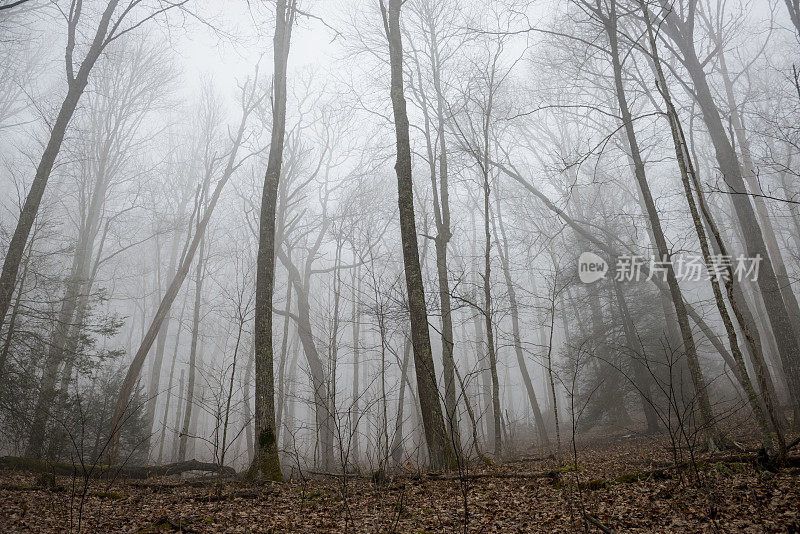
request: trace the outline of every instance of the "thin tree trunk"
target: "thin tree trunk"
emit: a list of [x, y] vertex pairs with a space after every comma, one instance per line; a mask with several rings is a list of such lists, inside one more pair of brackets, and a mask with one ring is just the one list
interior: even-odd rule
[[404, 415], [405, 395], [408, 367], [411, 353], [411, 344], [410, 340], [407, 336], [404, 345], [403, 358], [401, 368], [400, 387], [394, 433], [391, 448], [391, 456], [395, 466], [401, 466], [403, 454], [403, 445], [404, 441], [403, 430]]
[[277, 406], [276, 411], [276, 440], [279, 441], [282, 428], [283, 407], [285, 396], [285, 376], [289, 341], [289, 326], [292, 303], [292, 284], [288, 281], [286, 292], [286, 313], [283, 326], [278, 376]]
[[186, 405], [180, 435], [180, 441], [177, 461], [182, 462], [186, 460], [187, 449], [194, 402], [194, 394], [197, 370], [197, 352], [201, 315], [202, 291], [204, 276], [204, 257], [205, 237], [200, 243], [195, 275], [195, 299], [193, 311], [193, 322], [189, 362], [188, 382], [186, 396]]
[[252, 348], [248, 351], [249, 355], [248, 362], [245, 373], [243, 388], [244, 417], [245, 433], [245, 437], [247, 445], [248, 457], [248, 464], [253, 460], [255, 452], [254, 447], [253, 427], [252, 414], [250, 400], [250, 388], [254, 363], [254, 357]]
[[[187, 300], [185, 297], [179, 317], [178, 324], [178, 328], [175, 339], [174, 351], [171, 362], [170, 369], [167, 392], [164, 411], [161, 428], [159, 444], [158, 464], [163, 463], [163, 456], [164, 446], [166, 439], [166, 430], [172, 394], [174, 372], [180, 343], [180, 339], [183, 327], [183, 319]], [[183, 392], [179, 390], [179, 397]]]
[[499, 254], [508, 293], [510, 311], [515, 353], [522, 378], [528, 398], [530, 407], [533, 413], [536, 427], [542, 447], [548, 450], [551, 446], [539, 404], [537, 400], [523, 351], [519, 322], [519, 314], [515, 289], [510, 268], [510, 251], [502, 216], [499, 196], [497, 196], [497, 225], [503, 242], [498, 241], [495, 231], [495, 239], [498, 243]]
[[221, 471], [224, 468], [226, 451], [228, 428], [231, 404], [233, 393], [237, 360], [243, 330], [245, 322], [245, 317], [240, 314], [239, 321], [239, 327], [237, 333], [237, 337], [234, 350], [230, 381], [227, 395], [223, 426], [223, 434], [220, 449], [219, 463]]
[[24, 286], [29, 270], [34, 238], [28, 242], [27, 252], [23, 266], [23, 271], [16, 289], [17, 293], [9, 320], [6, 335], [4, 339], [2, 351], [0, 354], [0, 377], [6, 376], [4, 373], [12, 343], [23, 294], [24, 294]]
[[181, 416], [183, 409], [185, 378], [185, 369], [182, 367], [180, 375], [178, 392], [179, 390], [177, 409], [175, 415], [175, 433], [173, 437], [172, 448], [172, 462], [176, 462], [179, 449], [181, 421]]
[[[488, 158], [486, 156], [483, 177], [484, 209], [484, 237], [485, 241], [484, 256], [483, 288], [484, 304], [483, 314], [486, 325], [486, 336], [489, 361], [489, 368], [491, 376], [493, 422], [494, 454], [495, 460], [500, 460], [502, 456], [502, 417], [500, 405], [499, 384], [499, 379], [497, 371], [497, 360], [495, 346], [492, 313], [491, 276], [491, 244], [490, 221], [490, 192]], [[488, 137], [486, 140], [488, 152]]]
[[[154, 428], [156, 424], [155, 417], [155, 413], [159, 391], [161, 372], [166, 345], [167, 336], [172, 316], [168, 313], [165, 317], [158, 334], [156, 341], [156, 349], [152, 364], [148, 389], [146, 408], [145, 420]], [[180, 246], [180, 233], [176, 231], [173, 240], [167, 271], [170, 280], [174, 277], [177, 265], [178, 254]], [[162, 286], [159, 263], [156, 267], [157, 271], [157, 298], [161, 298]], [[149, 452], [150, 448], [150, 439], [149, 437], [145, 446], [145, 450]], [[182, 215], [184, 210], [181, 208], [178, 212]], [[154, 429], [149, 435], [155, 434]]]
[[[353, 464], [358, 468], [360, 458], [359, 437], [359, 421], [361, 416], [359, 407], [360, 395], [359, 371], [360, 363], [360, 331], [361, 309], [361, 268], [360, 265], [354, 272], [353, 291], [352, 331], [353, 347], [352, 399], [350, 413], [351, 456]], [[401, 390], [400, 395], [402, 396], [404, 387], [403, 379], [401, 376]]]
[[702, 423], [709, 439], [716, 446], [727, 445], [727, 437], [716, 425], [708, 394], [707, 387], [700, 365], [694, 338], [680, 287], [669, 257], [669, 251], [660, 221], [660, 217], [651, 193], [633, 124], [622, 79], [622, 68], [617, 37], [616, 14], [606, 19], [605, 27], [610, 41], [612, 66], [614, 71], [615, 90], [634, 165], [634, 173], [642, 194], [654, 235], [657, 252], [662, 261], [666, 261], [666, 278], [682, 335], [683, 347], [697, 399]]

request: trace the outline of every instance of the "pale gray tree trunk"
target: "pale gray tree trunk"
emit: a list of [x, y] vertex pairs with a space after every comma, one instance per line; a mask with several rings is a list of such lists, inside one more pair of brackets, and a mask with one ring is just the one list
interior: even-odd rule
[[198, 342], [200, 333], [202, 296], [203, 283], [205, 275], [204, 268], [204, 259], [205, 237], [200, 242], [195, 274], [195, 299], [193, 309], [193, 321], [188, 370], [188, 381], [186, 393], [186, 404], [180, 434], [178, 457], [179, 462], [185, 461], [187, 452], [188, 442], [194, 407], [194, 402], [197, 367]]

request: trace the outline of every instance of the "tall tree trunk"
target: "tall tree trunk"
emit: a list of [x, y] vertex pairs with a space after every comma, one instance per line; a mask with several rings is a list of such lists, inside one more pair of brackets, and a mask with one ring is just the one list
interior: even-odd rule
[[276, 417], [276, 440], [279, 440], [282, 429], [283, 406], [285, 395], [285, 378], [289, 341], [289, 327], [292, 304], [292, 286], [291, 282], [287, 282], [286, 297], [286, 313], [283, 326], [281, 345], [281, 351], [279, 363], [277, 400]]
[[28, 242], [27, 251], [23, 265], [23, 271], [20, 277], [19, 283], [16, 288], [17, 293], [9, 320], [7, 329], [3, 344], [2, 350], [0, 353], [0, 377], [6, 376], [4, 373], [14, 336], [16, 324], [20, 309], [24, 292], [24, 286], [29, 270], [32, 253], [32, 247], [35, 237]]
[[439, 398], [429, 332], [426, 305], [419, 257], [414, 209], [411, 150], [410, 145], [409, 124], [403, 86], [403, 58], [402, 35], [400, 27], [400, 11], [403, 0], [389, 0], [388, 10], [381, 0], [381, 10], [389, 48], [391, 76], [391, 95], [395, 125], [397, 156], [395, 168], [397, 175], [400, 224], [414, 357], [418, 386], [418, 392], [426, 440], [432, 469], [452, 468], [456, 465], [454, 453], [448, 439]]
[[178, 457], [179, 462], [185, 461], [186, 457], [190, 427], [194, 405], [194, 398], [197, 369], [197, 363], [198, 343], [201, 317], [202, 291], [204, 276], [204, 259], [205, 237], [200, 243], [195, 275], [195, 299], [193, 311], [193, 323], [190, 349], [185, 411], [181, 427]]
[[[358, 468], [360, 457], [359, 438], [359, 429], [360, 411], [359, 404], [361, 392], [360, 391], [359, 375], [360, 367], [360, 331], [361, 309], [361, 268], [359, 265], [354, 272], [353, 292], [352, 330], [353, 352], [352, 395], [352, 399], [350, 412], [351, 460], [356, 468]], [[404, 383], [401, 376], [401, 397], [403, 394]]]
[[182, 426], [181, 417], [183, 410], [185, 378], [185, 369], [182, 367], [180, 375], [178, 389], [179, 392], [178, 397], [178, 402], [174, 420], [175, 422], [175, 431], [172, 442], [172, 453], [171, 455], [173, 463], [177, 461], [180, 439], [180, 430]]
[[391, 446], [391, 456], [395, 466], [401, 466], [403, 455], [403, 445], [404, 441], [403, 428], [404, 417], [405, 395], [408, 368], [411, 352], [411, 344], [410, 340], [407, 336], [404, 343], [403, 358], [401, 368], [400, 387], [394, 433]]
[[[161, 372], [169, 327], [171, 320], [171, 316], [168, 312], [159, 330], [156, 342], [156, 348], [151, 369], [146, 407], [145, 420], [151, 426], [152, 432], [148, 434], [145, 450], [149, 452], [150, 448], [150, 438], [155, 432], [154, 428], [157, 423], [155, 419], [155, 413], [159, 391]], [[167, 271], [167, 275], [170, 280], [174, 277], [177, 266], [178, 253], [180, 248], [180, 232], [176, 231], [173, 239]], [[161, 274], [157, 271], [157, 298], [161, 298], [162, 287]], [[160, 261], [156, 267], [160, 272]], [[183, 207], [178, 212], [183, 214]]]
[[[712, 265], [712, 259], [704, 227], [697, 206], [698, 203], [706, 223], [711, 231], [717, 248], [727, 257], [726, 250], [716, 225], [705, 202], [700, 183], [695, 173], [678, 114], [674, 108], [658, 54], [656, 43], [648, 18], [645, 18], [648, 28], [654, 63], [660, 86], [660, 91], [666, 105], [675, 149], [685, 193], [706, 265]], [[727, 310], [722, 294], [719, 277], [712, 277], [711, 283], [717, 307], [728, 335], [729, 345], [737, 366], [739, 381], [747, 397], [761, 431], [764, 444], [771, 449], [772, 443], [770, 432], [761, 404], [748, 375], [743, 356], [739, 347], [736, 331]], [[759, 383], [764, 396], [762, 397], [778, 440], [781, 458], [786, 455], [786, 444], [766, 380], [768, 372], [759, 347], [750, 333], [736, 299], [733, 287], [735, 283], [733, 269], [729, 265], [723, 278], [729, 302], [739, 325], [748, 343], [753, 359]], [[697, 204], [693, 198], [692, 185], [697, 195]]]
[[707, 386], [700, 365], [694, 338], [680, 287], [670, 260], [669, 251], [660, 221], [660, 217], [651, 193], [634, 128], [634, 124], [623, 85], [621, 58], [618, 46], [616, 19], [615, 15], [608, 18], [605, 27], [611, 44], [611, 58], [614, 75], [615, 91], [634, 165], [634, 173], [645, 204], [654, 235], [656, 249], [661, 261], [666, 261], [666, 273], [667, 283], [676, 313], [682, 337], [683, 347], [697, 399], [701, 420], [706, 433], [713, 446], [725, 446], [728, 441], [725, 435], [716, 425], [708, 394]]
[[530, 407], [533, 413], [536, 427], [542, 447], [548, 450], [551, 446], [539, 404], [537, 400], [523, 351], [519, 321], [519, 314], [515, 287], [513, 282], [510, 265], [510, 253], [508, 241], [502, 216], [499, 195], [496, 195], [497, 205], [496, 209], [497, 215], [497, 227], [500, 231], [501, 240], [497, 239], [497, 234], [495, 230], [495, 239], [498, 243], [499, 255], [503, 273], [507, 288], [515, 353], [522, 378], [528, 398]]
[[228, 428], [234, 386], [237, 361], [244, 325], [246, 320], [243, 314], [239, 314], [239, 326], [237, 332], [237, 336], [234, 351], [230, 378], [223, 423], [223, 434], [220, 448], [219, 461], [220, 469], [224, 468], [226, 452]]
[[[328, 401], [325, 366], [316, 346], [310, 316], [310, 304], [307, 291], [310, 284], [311, 268], [306, 269], [306, 276], [302, 277], [298, 269], [288, 258], [282, 250], [278, 250], [277, 254], [288, 273], [290, 283], [294, 284], [296, 298], [297, 314], [296, 318], [298, 333], [310, 370], [314, 395], [315, 420], [320, 444], [328, 443], [333, 441], [333, 426]], [[327, 470], [333, 468], [333, 455], [323, 455], [322, 468]]]
[[250, 387], [254, 363], [254, 357], [252, 348], [248, 351], [249, 356], [244, 378], [243, 391], [244, 416], [245, 436], [247, 446], [248, 458], [247, 456], [248, 463], [252, 462], [255, 453], [254, 444], [252, 414], [250, 400]]
[[262, 194], [257, 264], [255, 319], [255, 422], [257, 441], [256, 454], [249, 471], [249, 477], [279, 481], [283, 480], [279, 460], [275, 424], [272, 325], [275, 264], [275, 236], [276, 208], [284, 147], [286, 114], [286, 87], [288, 58], [292, 27], [295, 15], [295, 0], [276, 0], [276, 24], [273, 42], [274, 63], [273, 84], [273, 108], [271, 140], [267, 167]]
[[737, 155], [731, 144], [714, 100], [703, 66], [696, 53], [692, 24], [682, 21], [671, 9], [662, 27], [682, 54], [680, 59], [690, 76], [693, 86], [692, 94], [700, 107], [703, 119], [715, 150], [716, 159], [721, 173], [730, 190], [735, 212], [743, 233], [746, 252], [750, 258], [761, 258], [757, 282], [762, 295], [789, 384], [795, 410], [800, 410], [800, 347], [797, 334], [793, 328], [765, 242], [760, 226], [749, 197]]
[[[185, 297], [178, 321], [178, 329], [175, 338], [174, 350], [171, 362], [168, 382], [167, 393], [161, 427], [159, 443], [158, 464], [163, 463], [163, 455], [166, 438], [166, 430], [172, 394], [174, 372], [178, 354], [180, 343], [181, 334], [183, 329], [183, 319], [187, 300]], [[180, 389], [178, 396], [183, 395]], [[176, 429], [177, 427], [177, 419], [176, 421]]]
[[[489, 361], [489, 369], [491, 376], [493, 423], [494, 453], [495, 459], [499, 461], [502, 456], [502, 417], [500, 405], [499, 380], [497, 369], [497, 361], [494, 338], [491, 286], [491, 243], [490, 220], [490, 192], [488, 156], [485, 160], [483, 176], [484, 210], [484, 238], [485, 242], [484, 255], [483, 290], [484, 302], [483, 315], [486, 325], [486, 336]], [[488, 151], [488, 137], [487, 140], [487, 153]]]

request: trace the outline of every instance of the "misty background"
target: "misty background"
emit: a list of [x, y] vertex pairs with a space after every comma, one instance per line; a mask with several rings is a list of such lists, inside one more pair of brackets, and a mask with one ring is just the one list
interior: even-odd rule
[[[729, 440], [777, 440], [800, 416], [800, 312], [796, 297], [800, 228], [798, 173], [800, 88], [796, 66], [800, 12], [792, 0], [535, 1], [407, 0], [402, 7], [403, 71], [410, 126], [415, 220], [437, 388], [450, 442], [469, 459], [563, 452], [574, 437], [664, 434], [721, 448]], [[246, 469], [256, 453], [254, 313], [261, 202], [273, 120], [273, 3], [250, 0], [167, 2], [121, 2], [112, 19], [123, 21], [94, 64], [64, 136], [20, 261], [0, 333], [0, 448], [1, 454], [99, 463], [113, 440], [114, 415], [128, 370], [195, 235], [202, 238], [135, 382], [121, 428], [119, 463], [162, 464], [192, 459]], [[395, 138], [387, 39], [379, 2], [300, 1], [288, 55], [286, 131], [277, 200], [273, 333], [276, 440], [283, 470], [413, 469], [429, 463], [411, 331], [398, 209]], [[0, 248], [5, 255], [63, 102], [72, 95], [65, 60], [71, 46], [76, 65], [87, 55], [107, 2], [85, 0], [78, 24], [70, 31], [75, 1], [33, 0], [0, 11]], [[765, 257], [759, 279], [717, 285], [706, 279], [668, 282], [579, 281], [577, 257], [593, 251], [614, 267], [619, 256], [661, 257], [661, 239], [673, 258], [719, 254]], [[198, 233], [201, 218], [210, 212], [208, 227]]]

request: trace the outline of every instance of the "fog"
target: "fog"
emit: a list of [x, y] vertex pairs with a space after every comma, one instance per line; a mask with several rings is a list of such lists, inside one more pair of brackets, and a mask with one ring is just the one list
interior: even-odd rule
[[800, 89], [796, 64], [800, 15], [796, 2], [585, 0], [557, 2], [444, 0], [327, 1], [195, 0], [0, 0], [0, 308], [0, 454], [59, 462], [139, 466], [195, 460], [264, 479], [295, 479], [305, 473], [439, 471], [535, 456], [570, 461], [579, 444], [618, 436], [666, 440], [661, 459], [679, 462], [686, 450], [722, 451], [746, 442], [784, 458], [800, 415], [800, 310], [797, 293], [800, 222], [798, 172]]

